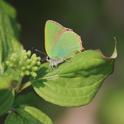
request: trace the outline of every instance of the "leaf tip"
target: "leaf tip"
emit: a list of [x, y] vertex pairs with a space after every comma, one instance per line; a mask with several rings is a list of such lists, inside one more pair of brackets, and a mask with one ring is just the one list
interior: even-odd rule
[[117, 39], [118, 38], [114, 37], [115, 44], [113, 53], [112, 54], [110, 58], [112, 59], [116, 59], [118, 55], [117, 48]]

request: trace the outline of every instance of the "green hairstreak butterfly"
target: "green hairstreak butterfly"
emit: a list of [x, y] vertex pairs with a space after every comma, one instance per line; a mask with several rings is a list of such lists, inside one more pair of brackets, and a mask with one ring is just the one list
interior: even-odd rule
[[51, 62], [50, 63], [50, 66], [56, 66], [61, 63], [65, 60], [72, 57], [75, 53], [80, 52], [83, 50], [84, 50], [80, 36], [74, 32], [73, 31], [72, 29], [65, 28], [65, 27], [58, 23], [54, 21], [50, 20], [48, 20], [45, 25], [45, 49], [48, 56], [47, 61]]

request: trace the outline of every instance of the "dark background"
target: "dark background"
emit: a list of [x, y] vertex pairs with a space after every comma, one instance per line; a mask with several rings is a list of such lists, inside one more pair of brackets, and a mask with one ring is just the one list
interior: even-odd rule
[[[5, 0], [7, 1], [16, 8], [18, 15], [17, 17], [19, 22], [21, 25], [21, 35], [20, 40], [26, 49], [32, 49], [32, 47], [34, 47], [40, 50], [44, 51], [44, 27], [46, 20], [51, 19], [57, 21], [66, 27], [73, 29], [76, 32], [82, 37], [83, 44], [86, 49], [96, 49], [98, 48], [102, 50], [104, 54], [110, 56], [114, 47], [114, 41], [113, 37], [116, 36], [118, 41], [117, 45], [118, 53], [118, 58], [115, 64], [115, 71], [113, 75], [107, 80], [106, 79], [105, 83], [92, 104], [96, 106], [98, 105], [97, 99], [104, 99], [104, 95], [102, 94], [106, 94], [106, 88], [109, 92], [109, 88], [110, 88], [116, 91], [116, 89], [122, 89], [123, 85], [124, 77], [123, 79], [124, 71], [124, 35], [124, 0]], [[73, 114], [75, 111], [82, 116], [84, 111], [81, 113], [74, 109]], [[97, 123], [92, 121], [92, 123], [85, 122], [85, 124], [95, 124]], [[92, 111], [88, 109], [90, 108], [89, 104], [89, 108], [87, 106], [87, 111], [85, 111], [86, 113]], [[74, 123], [82, 124], [79, 118], [80, 122], [76, 122]], [[66, 124], [66, 122], [61, 123], [60, 121], [59, 124]], [[124, 111], [122, 111], [122, 112], [124, 116]], [[67, 124], [73, 124], [68, 122]], [[95, 111], [93, 109], [94, 113], [95, 115]], [[70, 109], [67, 111], [71, 111]], [[82, 119], [85, 120], [86, 118]]]
[[69, 28], [71, 28], [79, 34], [81, 35], [82, 39], [84, 42], [86, 48], [102, 48], [102, 49], [106, 48], [106, 43], [110, 49], [110, 46], [112, 49], [113, 41], [113, 36], [116, 36], [120, 42], [121, 38], [123, 37], [122, 32], [124, 32], [124, 13], [123, 15], [124, 8], [123, 10], [124, 1], [122, 0], [69, 0], [60, 0], [62, 1], [54, 0], [51, 1], [49, 0], [6, 0], [10, 3], [17, 9], [18, 15], [18, 19], [20, 23], [22, 28], [21, 39], [22, 42], [26, 48], [29, 48], [33, 46], [37, 46], [40, 49], [45, 47], [43, 46], [44, 40], [44, 25], [46, 20], [51, 19], [57, 21], [65, 26]]

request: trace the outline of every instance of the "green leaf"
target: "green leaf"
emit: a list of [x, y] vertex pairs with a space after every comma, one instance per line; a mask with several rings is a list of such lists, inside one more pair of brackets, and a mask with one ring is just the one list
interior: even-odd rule
[[13, 112], [14, 113], [9, 114], [6, 119], [5, 122], [5, 124], [23, 124], [23, 121], [22, 117], [17, 114]]
[[6, 72], [0, 75], [0, 90], [8, 90], [8, 89], [12, 90], [18, 88], [19, 83], [20, 85], [21, 79], [20, 74], [16, 69], [16, 71], [12, 69], [7, 69]]
[[49, 65], [43, 64], [41, 68], [41, 72], [39, 72], [39, 79], [32, 81], [33, 87], [37, 94], [45, 99], [45, 100], [58, 105], [63, 106], [76, 106], [85, 105], [89, 103], [92, 100], [99, 89], [102, 83], [113, 71], [114, 59], [110, 58], [104, 57], [102, 53], [98, 51], [94, 50], [88, 50], [81, 53], [75, 55], [72, 59], [68, 60], [57, 68], [52, 71], [49, 71], [48, 66]]
[[14, 91], [10, 90], [0, 90], [0, 116], [8, 112], [8, 110], [12, 107], [14, 99]]
[[38, 109], [30, 106], [28, 106], [22, 105], [24, 106], [20, 106], [20, 108], [18, 108], [14, 111], [16, 111], [14, 114], [14, 112], [8, 116], [5, 122], [5, 124], [15, 124], [15, 122], [17, 122], [16, 124], [52, 124], [52, 122], [50, 118], [48, 116]]
[[4, 13], [12, 18], [15, 18], [16, 16], [16, 10], [7, 3], [6, 4], [5, 0], [0, 0], [0, 12], [4, 12]]
[[15, 95], [15, 91], [18, 87], [21, 81], [21, 79], [19, 75], [18, 71], [12, 70], [10, 69], [8, 70], [4, 73], [0, 75], [0, 115], [7, 113], [8, 111], [12, 106], [14, 101]]
[[14, 91], [18, 86], [21, 80], [19, 76], [17, 70], [15, 73], [15, 70], [7, 70], [6, 72], [0, 75], [0, 115], [5, 114], [12, 106], [14, 101], [15, 95], [15, 91]]
[[16, 52], [20, 52], [22, 48], [21, 44], [18, 42], [19, 32], [20, 28], [19, 30], [19, 25], [16, 21], [16, 13], [15, 9], [5, 2], [1, 0], [0, 1], [0, 74], [3, 73], [4, 69], [4, 63], [7, 59], [11, 53]]
[[26, 105], [33, 106], [41, 110], [53, 119], [53, 120], [60, 116], [62, 112], [63, 113], [65, 109], [66, 108], [60, 107], [58, 106], [45, 101], [38, 96], [34, 91], [31, 91], [24, 94], [19, 94], [18, 97], [17, 96], [14, 102], [14, 105], [12, 106], [17, 107], [21, 105]]

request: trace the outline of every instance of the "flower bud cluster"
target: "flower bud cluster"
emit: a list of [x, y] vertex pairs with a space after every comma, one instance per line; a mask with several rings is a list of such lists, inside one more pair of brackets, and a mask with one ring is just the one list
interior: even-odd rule
[[18, 54], [17, 53], [13, 53], [10, 57], [8, 61], [6, 61], [6, 65], [9, 67], [17, 69], [18, 68], [19, 68], [21, 73], [20, 72], [21, 76], [21, 77], [28, 76], [32, 76], [34, 79], [37, 75], [37, 72], [40, 66], [41, 62], [39, 61], [42, 59], [35, 54], [31, 54], [31, 51], [29, 51], [23, 50], [22, 53]]

